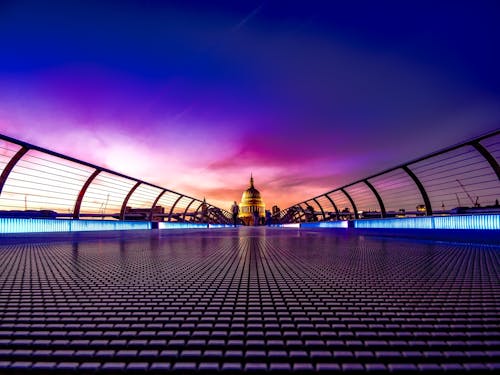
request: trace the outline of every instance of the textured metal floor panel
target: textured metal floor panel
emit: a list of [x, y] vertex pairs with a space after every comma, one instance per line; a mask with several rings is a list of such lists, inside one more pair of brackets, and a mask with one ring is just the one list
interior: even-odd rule
[[0, 239], [0, 373], [68, 373], [175, 372], [179, 373], [298, 372], [447, 372], [490, 372], [500, 369], [499, 290], [500, 247], [337, 235], [335, 231], [256, 228], [200, 230], [104, 234], [83, 234], [10, 240]]

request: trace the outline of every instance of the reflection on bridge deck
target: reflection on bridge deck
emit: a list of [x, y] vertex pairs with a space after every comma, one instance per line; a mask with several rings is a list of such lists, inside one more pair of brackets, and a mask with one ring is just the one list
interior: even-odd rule
[[116, 232], [15, 236], [2, 238], [0, 249], [0, 367], [1, 373], [95, 372], [174, 371], [178, 373], [253, 372], [289, 372], [378, 371], [487, 372], [499, 367], [498, 291], [500, 248], [493, 246], [358, 236], [346, 231], [242, 227], [238, 229]]

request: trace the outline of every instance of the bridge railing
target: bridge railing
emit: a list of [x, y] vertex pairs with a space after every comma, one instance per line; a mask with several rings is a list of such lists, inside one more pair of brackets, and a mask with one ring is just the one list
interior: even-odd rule
[[479, 137], [444, 149], [334, 189], [296, 204], [280, 212], [279, 220], [284, 223], [299, 222], [348, 220], [348, 219], [422, 216], [485, 213], [500, 213], [500, 183], [500, 129]]
[[230, 222], [230, 213], [201, 200], [172, 190], [58, 153], [0, 134], [0, 216], [6, 217], [95, 219], [134, 220], [180, 222], [199, 222], [221, 224]]

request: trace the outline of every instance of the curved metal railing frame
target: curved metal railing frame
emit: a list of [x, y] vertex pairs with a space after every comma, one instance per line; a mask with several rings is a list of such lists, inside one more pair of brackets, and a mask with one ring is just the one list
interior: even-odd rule
[[[136, 189], [141, 186], [145, 185], [162, 191], [155, 198], [147, 216], [147, 220], [153, 220], [154, 212], [154, 208], [165, 193], [169, 192], [179, 196], [170, 209], [166, 220], [171, 221], [177, 204], [183, 198], [191, 199], [181, 214], [183, 222], [185, 220], [189, 209], [195, 202], [199, 202], [198, 207], [193, 215], [196, 217], [200, 208], [204, 204], [202, 200], [141, 180], [118, 172], [53, 151], [22, 141], [0, 134], [0, 140], [19, 146], [19, 150], [12, 156], [0, 175], [0, 197], [9, 176], [21, 159], [31, 150], [35, 151], [94, 169], [93, 173], [88, 177], [81, 187], [73, 206], [72, 219], [79, 219], [81, 207], [85, 194], [92, 183], [99, 174], [105, 172], [113, 176], [123, 178], [135, 182], [126, 195], [122, 202], [119, 217], [120, 220], [125, 220], [127, 203]], [[215, 223], [230, 223], [231, 214], [228, 211], [221, 209], [207, 203], [207, 220], [211, 220]], [[213, 213], [215, 211], [219, 212], [219, 215]]]
[[467, 146], [471, 146], [478, 152], [491, 168], [500, 182], [500, 167], [498, 162], [495, 158], [480, 142], [486, 139], [500, 135], [500, 129], [465, 142], [457, 144], [410, 161], [385, 170], [367, 177], [363, 178], [300, 202], [280, 211], [279, 216], [282, 222], [294, 222], [309, 221], [307, 212], [301, 205], [311, 206], [313, 202], [317, 205], [324, 220], [328, 220], [325, 209], [319, 203], [318, 198], [326, 198], [330, 203], [335, 212], [336, 220], [340, 220], [342, 215], [337, 205], [334, 200], [329, 194], [336, 192], [342, 193], [350, 203], [353, 209], [353, 215], [355, 219], [359, 218], [358, 211], [355, 200], [345, 189], [360, 183], [365, 184], [375, 197], [380, 209], [380, 217], [384, 218], [387, 217], [387, 213], [384, 201], [378, 191], [369, 180], [389, 173], [398, 170], [404, 171], [409, 178], [413, 181], [421, 196], [425, 207], [425, 215], [429, 216], [433, 215], [433, 209], [429, 195], [422, 182], [410, 167], [419, 162], [433, 158]]

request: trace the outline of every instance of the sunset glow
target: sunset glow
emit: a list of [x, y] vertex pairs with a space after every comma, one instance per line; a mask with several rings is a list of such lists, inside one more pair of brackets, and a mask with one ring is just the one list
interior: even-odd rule
[[[0, 6], [0, 127], [1, 133], [202, 199], [226, 209], [246, 190], [251, 172], [268, 208], [276, 204], [281, 208], [375, 172], [473, 136], [495, 129], [500, 121], [500, 55], [497, 46], [500, 33], [498, 2], [479, 2], [473, 7], [453, 2], [447, 5], [423, 1], [409, 11], [410, 4], [391, 3], [389, 12], [368, 1], [364, 6], [324, 2], [307, 5], [292, 2], [285, 8], [277, 2], [218, 2], [210, 7], [203, 2], [164, 2], [144, 4], [138, 1], [70, 2], [7, 1]], [[95, 208], [103, 203], [94, 199]]]

